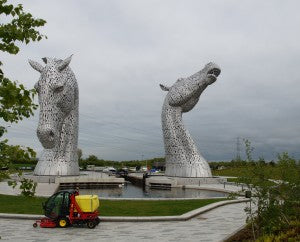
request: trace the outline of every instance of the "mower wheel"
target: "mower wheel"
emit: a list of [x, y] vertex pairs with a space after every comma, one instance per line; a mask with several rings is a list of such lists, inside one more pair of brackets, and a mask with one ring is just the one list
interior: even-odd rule
[[33, 227], [36, 228], [37, 227], [37, 223], [33, 223]]
[[96, 221], [92, 220], [88, 220], [90, 221], [87, 221], [87, 227], [91, 229], [95, 228], [96, 224], [97, 225]]
[[67, 218], [60, 218], [58, 221], [58, 226], [62, 228], [63, 228], [67, 227], [68, 223], [68, 222]]
[[100, 223], [100, 219], [98, 217], [94, 220], [96, 221], [96, 225], [98, 225]]

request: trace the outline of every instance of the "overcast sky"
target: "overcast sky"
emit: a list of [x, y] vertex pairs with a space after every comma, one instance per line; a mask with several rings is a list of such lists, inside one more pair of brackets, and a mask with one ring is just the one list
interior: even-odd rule
[[[105, 0], [85, 1], [57, 0], [45, 1], [32, 0], [24, 2], [24, 8], [35, 16], [45, 19], [48, 23], [41, 30], [49, 39], [27, 45], [22, 45], [20, 53], [15, 56], [1, 53], [5, 74], [10, 78], [24, 83], [30, 89], [39, 78], [39, 73], [32, 69], [27, 62], [28, 58], [41, 62], [42, 57], [65, 58], [74, 53], [70, 66], [78, 79], [80, 110], [79, 145], [85, 157], [92, 154], [104, 159], [119, 160], [143, 159], [164, 156], [164, 151], [161, 128], [161, 110], [165, 94], [159, 87], [159, 82], [170, 86], [180, 77], [186, 77], [202, 69], [206, 63], [213, 61], [221, 67], [222, 71], [217, 81], [204, 91], [197, 106], [191, 111], [183, 115], [184, 122], [198, 146], [199, 150], [207, 160], [230, 160], [236, 156], [236, 137], [249, 138], [254, 148], [254, 157], [263, 156], [266, 160], [275, 159], [278, 153], [285, 151], [300, 159], [300, 100], [299, 96], [300, 86], [300, 1], [277, 0], [263, 1], [217, 0], [213, 1], [185, 0]], [[38, 111], [35, 116], [9, 128], [6, 137], [10, 139], [10, 143], [31, 146], [39, 153], [43, 149], [36, 136], [38, 117]]]

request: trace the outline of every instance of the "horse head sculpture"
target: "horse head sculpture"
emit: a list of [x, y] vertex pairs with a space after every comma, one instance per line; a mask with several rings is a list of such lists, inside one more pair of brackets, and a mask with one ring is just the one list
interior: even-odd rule
[[207, 86], [215, 82], [221, 71], [217, 65], [213, 63], [208, 63], [202, 70], [189, 77], [179, 79], [170, 88], [160, 84], [161, 89], [168, 92], [165, 98], [162, 110], [162, 127], [164, 139], [166, 163], [166, 169], [165, 174], [169, 176], [180, 177], [211, 177], [211, 173], [210, 168], [207, 162], [200, 153], [197, 148], [189, 133], [185, 128], [182, 121], [182, 113], [190, 111], [198, 103], [201, 93], [205, 90]]
[[44, 149], [44, 150], [34, 171], [34, 175], [79, 175], [79, 170], [77, 154], [78, 132], [78, 107], [79, 103], [77, 82], [74, 74], [69, 66], [72, 56], [63, 60], [52, 58], [42, 58], [45, 66], [29, 59], [29, 64], [36, 70], [41, 73], [40, 80], [35, 84], [35, 88], [38, 94], [40, 110], [39, 117], [39, 122], [37, 130], [37, 135]]

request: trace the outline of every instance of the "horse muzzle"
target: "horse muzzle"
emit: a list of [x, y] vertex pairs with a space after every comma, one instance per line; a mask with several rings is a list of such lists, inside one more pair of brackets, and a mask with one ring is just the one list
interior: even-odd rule
[[51, 149], [55, 147], [55, 143], [56, 137], [55, 130], [52, 128], [48, 126], [48, 127], [39, 126], [37, 130], [37, 135], [42, 145], [45, 149]]

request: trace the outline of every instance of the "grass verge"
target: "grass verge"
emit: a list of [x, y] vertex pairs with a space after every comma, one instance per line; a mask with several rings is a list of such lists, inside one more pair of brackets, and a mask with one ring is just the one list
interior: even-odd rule
[[[100, 215], [105, 216], [169, 216], [180, 215], [192, 210], [205, 206], [209, 204], [221, 201], [226, 200], [226, 198], [221, 198], [219, 199], [210, 199], [188, 200], [176, 200], [178, 201], [171, 200], [155, 201], [133, 200], [100, 200], [100, 208], [99, 206]], [[33, 197], [33, 198], [21, 196], [4, 195], [0, 195], [0, 213], [30, 214], [43, 214], [42, 203], [45, 202], [47, 198], [37, 197]]]
[[227, 199], [216, 199], [182, 200], [172, 200], [166, 201], [168, 200], [160, 201], [131, 201], [125, 200], [121, 201], [113, 200], [106, 200], [100, 201], [100, 214], [104, 216], [169, 216], [180, 215], [192, 210], [202, 207], [215, 202], [226, 200]]
[[239, 182], [239, 178], [227, 178], [227, 182], [234, 182], [238, 183]]
[[[230, 167], [220, 170], [212, 170], [212, 174], [216, 176], [224, 176], [245, 177], [249, 176], [249, 174], [254, 168], [253, 166], [249, 165], [248, 166], [234, 167]], [[261, 168], [264, 169], [265, 175], [266, 173], [267, 178], [272, 179], [279, 179], [281, 178], [280, 173], [280, 169], [277, 167], [266, 166]]]

